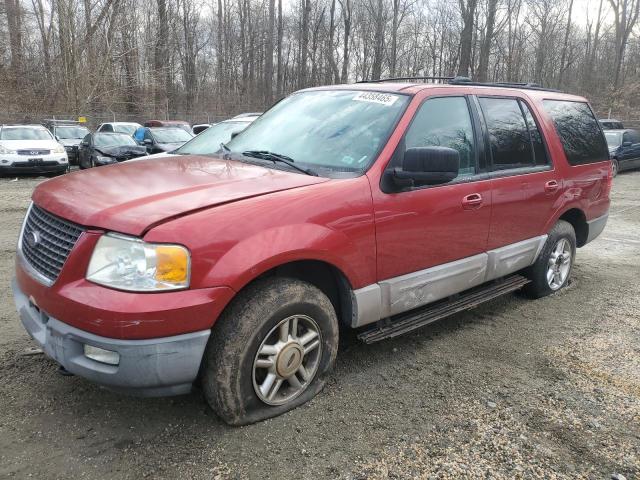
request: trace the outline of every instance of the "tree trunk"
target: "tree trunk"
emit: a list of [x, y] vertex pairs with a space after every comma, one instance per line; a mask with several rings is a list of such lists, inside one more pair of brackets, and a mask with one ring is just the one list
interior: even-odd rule
[[481, 45], [479, 63], [477, 74], [477, 80], [481, 82], [486, 82], [488, 79], [488, 73], [489, 63], [493, 39], [494, 34], [495, 22], [498, 0], [488, 0], [488, 6], [485, 35]]
[[469, 76], [471, 62], [471, 58], [473, 39], [473, 35], [475, 12], [477, 4], [477, 0], [467, 0], [467, 4], [465, 4], [465, 0], [459, 0], [463, 23], [463, 28], [460, 37], [460, 58], [458, 71], [458, 75], [463, 76]]

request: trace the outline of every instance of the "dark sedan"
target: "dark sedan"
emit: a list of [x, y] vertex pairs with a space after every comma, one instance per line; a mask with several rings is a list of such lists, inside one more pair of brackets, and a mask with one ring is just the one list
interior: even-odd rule
[[95, 133], [85, 136], [80, 144], [79, 155], [79, 165], [81, 169], [91, 168], [97, 166], [117, 163], [141, 156], [147, 155], [146, 148], [137, 144], [133, 138], [127, 134], [117, 133]]
[[145, 146], [148, 153], [153, 154], [173, 151], [177, 149], [193, 138], [194, 135], [180, 128], [174, 127], [141, 127], [134, 134], [135, 140], [140, 144]]
[[620, 130], [605, 130], [605, 137], [607, 141], [609, 152], [613, 166], [613, 175], [616, 176], [618, 172], [633, 169], [640, 168], [640, 131], [632, 129], [622, 129]]

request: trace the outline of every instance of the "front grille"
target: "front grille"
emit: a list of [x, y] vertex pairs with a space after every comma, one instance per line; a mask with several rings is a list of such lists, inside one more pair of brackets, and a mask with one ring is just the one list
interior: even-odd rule
[[56, 280], [70, 252], [83, 231], [82, 227], [50, 214], [33, 203], [25, 222], [20, 243], [20, 247], [27, 262], [39, 273], [52, 282]]
[[13, 162], [13, 167], [24, 167], [47, 166], [54, 166], [58, 165], [58, 162], [54, 160], [49, 160], [47, 161], [43, 160], [39, 160], [37, 161], [21, 161]]
[[17, 150], [17, 153], [20, 155], [32, 156], [43, 155], [48, 155], [50, 154], [50, 150], [35, 149], [33, 150]]

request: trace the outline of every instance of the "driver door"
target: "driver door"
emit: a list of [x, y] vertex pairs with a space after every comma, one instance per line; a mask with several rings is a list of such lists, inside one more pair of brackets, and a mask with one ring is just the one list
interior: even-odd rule
[[463, 96], [447, 96], [426, 99], [416, 113], [386, 170], [400, 166], [405, 149], [416, 147], [443, 146], [457, 150], [460, 155], [459, 176], [449, 183], [376, 193], [374, 200], [376, 232], [378, 282], [382, 290], [383, 316], [395, 315], [478, 285], [484, 281], [487, 261], [485, 252], [489, 233], [492, 200], [490, 182], [479, 171], [480, 158], [484, 158], [484, 152], [478, 141], [469, 100]]

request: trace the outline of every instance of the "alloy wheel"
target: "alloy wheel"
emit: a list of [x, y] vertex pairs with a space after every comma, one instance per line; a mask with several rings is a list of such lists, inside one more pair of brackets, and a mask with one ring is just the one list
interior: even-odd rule
[[316, 322], [310, 317], [306, 315], [293, 315], [282, 320], [267, 334], [257, 351], [253, 365], [253, 382], [255, 393], [261, 401], [269, 405], [283, 405], [297, 397], [309, 386], [315, 375], [319, 365], [322, 353], [321, 332]]
[[547, 274], [546, 276], [549, 287], [553, 290], [557, 290], [563, 286], [570, 272], [571, 264], [572, 251], [570, 242], [565, 238], [561, 238], [554, 247], [549, 257]]

